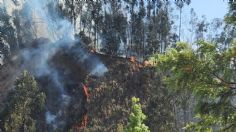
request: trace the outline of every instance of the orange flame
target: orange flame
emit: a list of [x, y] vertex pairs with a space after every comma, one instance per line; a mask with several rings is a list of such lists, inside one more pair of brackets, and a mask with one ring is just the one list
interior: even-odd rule
[[87, 112], [83, 117], [81, 125], [82, 127], [86, 127], [88, 123], [88, 117]]
[[83, 92], [88, 102], [89, 93], [88, 91], [89, 91], [88, 87], [82, 83], [83, 87]]
[[74, 125], [73, 128], [75, 128], [77, 132], [78, 132], [83, 128], [87, 127], [88, 121], [88, 117], [87, 113], [85, 113], [82, 118], [82, 121], [79, 123]]
[[133, 56], [131, 56], [130, 59], [131, 62], [134, 63], [136, 62], [136, 58]]
[[144, 66], [147, 67], [153, 67], [154, 65], [154, 63], [150, 61], [146, 60], [144, 60], [143, 63]]

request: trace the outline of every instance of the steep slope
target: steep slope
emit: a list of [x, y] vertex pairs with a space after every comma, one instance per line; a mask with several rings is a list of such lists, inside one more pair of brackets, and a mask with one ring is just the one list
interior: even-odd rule
[[[47, 110], [53, 113], [58, 113], [61, 115], [49, 125], [47, 122], [48, 118], [46, 114], [42, 119], [42, 124], [46, 124], [38, 131], [50, 131], [55, 130], [51, 127], [54, 125], [58, 125], [58, 130], [64, 130], [73, 129], [76, 131], [97, 131], [105, 132], [116, 131], [118, 124], [121, 126], [126, 126], [130, 112], [130, 99], [134, 96], [140, 98], [144, 112], [148, 117], [146, 124], [150, 127], [151, 131], [178, 131], [177, 126], [177, 122], [173, 105], [174, 96], [168, 95], [167, 91], [163, 86], [158, 75], [157, 74], [154, 67], [144, 66], [140, 63], [129, 58], [116, 57], [97, 53], [85, 53], [90, 55], [83, 61], [77, 61], [70, 52], [66, 52], [67, 50], [62, 49], [51, 59], [50, 66], [59, 71], [59, 75], [66, 93], [70, 98], [66, 103], [63, 99], [59, 99], [60, 95], [56, 85], [52, 83], [49, 77], [45, 76], [37, 78], [39, 84], [47, 96]], [[20, 67], [20, 59], [18, 59], [17, 63], [6, 65], [1, 69], [1, 96], [6, 95], [6, 91], [13, 86], [14, 80], [18, 74], [22, 71]], [[89, 67], [92, 67], [90, 61], [95, 58], [98, 58], [107, 67], [108, 71], [102, 76], [98, 76], [92, 75]], [[88, 96], [84, 90], [84, 86], [87, 86], [89, 94]], [[12, 70], [7, 71], [7, 68], [11, 68]]]
[[115, 57], [97, 54], [102, 61], [108, 68], [108, 72], [104, 76], [100, 78], [94, 78], [92, 79], [88, 78], [89, 82], [97, 82], [98, 86], [90, 88], [90, 95], [88, 104], [88, 115], [89, 125], [85, 131], [116, 131], [118, 125], [126, 125], [130, 111], [130, 100], [133, 95], [140, 98], [141, 102], [144, 112], [148, 117], [146, 124], [150, 127], [151, 131], [177, 131], [177, 128], [175, 126], [175, 121], [174, 110], [172, 104], [172, 98], [168, 96], [168, 92], [163, 87], [161, 83], [160, 79], [156, 73], [154, 67], [141, 67], [138, 63], [126, 58]]

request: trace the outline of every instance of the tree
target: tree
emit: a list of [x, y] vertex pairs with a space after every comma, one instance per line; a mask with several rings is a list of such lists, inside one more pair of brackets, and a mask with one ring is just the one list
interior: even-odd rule
[[181, 38], [181, 33], [182, 19], [182, 10], [184, 6], [184, 4], [185, 4], [189, 5], [191, 2], [191, 0], [175, 0], [175, 3], [177, 7], [178, 7], [180, 12], [179, 13], [179, 42]]
[[236, 25], [236, 2], [234, 1], [230, 1], [229, 6], [229, 13], [226, 15], [225, 20], [228, 24]]
[[102, 22], [101, 24], [103, 16], [101, 10], [102, 12], [102, 1], [96, 0], [94, 1], [90, 1], [89, 5], [90, 5], [92, 9], [91, 14], [92, 21], [94, 22], [93, 26], [94, 38], [94, 48], [97, 49], [98, 49], [98, 43], [99, 31], [99, 27], [100, 29]]
[[36, 127], [38, 124], [37, 120], [38, 118], [39, 120], [40, 116], [39, 114], [43, 111], [45, 104], [45, 99], [46, 97], [44, 93], [40, 91], [40, 90], [33, 76], [32, 76], [26, 71], [24, 71], [22, 75], [19, 79], [16, 80], [15, 84], [15, 88], [9, 95], [9, 103], [5, 111], [4, 124], [4, 130], [7, 131], [20, 131], [29, 132], [36, 131]]
[[[62, 9], [63, 12], [65, 16], [69, 18], [69, 19], [73, 25], [74, 26], [74, 30], [76, 33], [76, 28], [77, 24], [76, 26], [77, 22], [76, 21], [80, 14], [81, 14], [83, 7], [83, 6], [85, 2], [84, 0], [63, 0], [65, 6], [66, 7]], [[63, 6], [62, 4], [61, 6]]]
[[224, 21], [225, 19], [226, 24], [224, 28], [224, 30], [221, 34], [217, 41], [223, 43], [224, 49], [227, 49], [232, 41], [233, 41], [236, 36], [236, 12], [235, 14], [236, 10], [236, 2], [231, 0], [230, 0], [229, 5], [229, 10], [227, 14], [226, 15]]
[[126, 127], [125, 132], [150, 132], [149, 128], [142, 122], [146, 119], [146, 117], [145, 113], [144, 115], [141, 108], [141, 104], [139, 102], [139, 98], [133, 97], [132, 98], [132, 102], [131, 111], [132, 111], [129, 118], [129, 122], [127, 128]]
[[14, 26], [11, 22], [11, 16], [8, 15], [6, 10], [3, 6], [1, 9], [0, 7], [0, 24], [1, 22], [0, 27], [0, 52], [2, 52], [4, 56], [4, 58], [8, 58], [9, 57], [11, 53], [10, 51], [16, 51], [17, 48], [18, 50], [18, 45], [17, 41], [16, 34], [14, 27]]
[[163, 73], [163, 79], [168, 88], [169, 88], [177, 93], [182, 92], [186, 90], [195, 95], [196, 99], [196, 105], [195, 109], [196, 115], [197, 120], [188, 124], [185, 128], [191, 131], [209, 131], [213, 130], [224, 131], [234, 131], [236, 128], [236, 109], [234, 99], [235, 99], [236, 85], [236, 43], [231, 44], [231, 45], [227, 50], [219, 51], [219, 47], [216, 45], [202, 41], [197, 42], [197, 49], [192, 49], [190, 45], [186, 43], [178, 43], [176, 48], [172, 48], [168, 50], [165, 55], [156, 55], [157, 67], [159, 72]]
[[123, 1], [127, 4], [126, 8], [127, 6], [126, 10], [127, 8], [129, 15], [130, 13], [130, 18], [128, 22], [129, 24], [127, 32], [128, 35], [129, 33], [129, 39], [128, 44], [127, 51], [129, 54], [133, 54], [131, 53], [135, 50], [133, 48], [134, 46], [133, 38], [134, 36], [134, 29], [133, 31], [134, 27], [134, 25], [135, 19], [134, 21], [135, 10], [134, 10], [138, 3], [138, 1], [136, 0], [125, 0]]
[[153, 5], [154, 7], [151, 6], [151, 4], [150, 2], [147, 6], [147, 12], [153, 12], [153, 15], [147, 13], [148, 22], [146, 24], [148, 28], [147, 27], [146, 38], [147, 45], [146, 50], [146, 54], [148, 55], [152, 55], [158, 52], [159, 53], [163, 53], [168, 45], [169, 45], [171, 40], [169, 38], [171, 37], [171, 33], [170, 29], [172, 24], [169, 18], [169, 13], [170, 3], [167, 1], [152, 1], [154, 5]]
[[105, 53], [113, 55], [116, 55], [119, 47], [119, 38], [118, 38], [116, 30], [114, 28], [113, 15], [111, 14], [105, 13], [104, 20], [104, 24], [107, 25], [103, 27], [102, 34], [102, 41], [103, 49], [102, 49]]
[[195, 32], [196, 36], [196, 40], [199, 40], [204, 39], [204, 32], [207, 32], [208, 31], [208, 27], [209, 23], [207, 23], [205, 16], [202, 16], [202, 20], [198, 22], [197, 21], [196, 27], [196, 31]]
[[190, 33], [191, 31], [190, 40], [191, 43], [194, 42], [194, 38], [193, 38], [196, 32], [196, 28], [198, 20], [197, 14], [196, 13], [193, 8], [191, 8], [190, 13], [191, 17], [190, 18], [189, 25], [190, 23], [191, 28], [187, 29], [189, 30]]
[[[122, 42], [123, 43], [126, 44], [126, 37], [127, 19], [122, 12], [121, 7], [121, 1], [108, 1], [104, 3], [106, 7], [104, 7], [105, 12], [104, 15], [101, 28], [102, 29], [101, 36], [102, 49], [105, 53], [115, 55], [117, 55], [120, 48], [122, 50], [120, 47]], [[122, 47], [123, 48], [126, 46]]]

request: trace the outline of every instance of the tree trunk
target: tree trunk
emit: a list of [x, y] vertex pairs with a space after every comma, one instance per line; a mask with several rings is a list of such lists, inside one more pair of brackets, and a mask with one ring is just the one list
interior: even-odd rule
[[180, 9], [180, 15], [179, 13], [180, 18], [179, 25], [179, 41], [181, 41], [181, 32], [182, 18], [182, 6]]
[[143, 23], [143, 31], [142, 35], [143, 33], [142, 40], [143, 38], [142, 45], [142, 57], [144, 60], [145, 54], [145, 25]]

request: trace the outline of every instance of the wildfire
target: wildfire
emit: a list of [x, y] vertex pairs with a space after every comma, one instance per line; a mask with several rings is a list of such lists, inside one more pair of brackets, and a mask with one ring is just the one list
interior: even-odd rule
[[131, 55], [130, 60], [132, 63], [136, 63], [136, 59], [133, 55], [132, 57]]
[[146, 67], [151, 67], [155, 66], [154, 62], [148, 60], [144, 60], [143, 62], [143, 66]]
[[90, 95], [89, 94], [89, 90], [87, 86], [85, 84], [81, 83], [82, 84], [83, 92], [84, 95], [86, 99], [85, 102], [86, 102], [84, 108], [84, 112], [83, 113], [81, 122], [74, 125], [73, 128], [75, 128], [77, 132], [80, 132], [80, 130], [86, 127], [87, 127], [88, 121], [87, 109], [86, 104], [87, 106], [88, 99]]
[[83, 114], [82, 124], [81, 122], [81, 127], [86, 127], [88, 123], [88, 117], [87, 112], [84, 116]]
[[151, 67], [155, 66], [155, 63], [150, 60], [145, 60], [142, 62], [137, 61], [137, 59], [133, 56], [132, 56], [128, 59], [130, 59], [130, 63], [131, 61], [134, 65], [133, 66], [134, 69], [137, 69], [147, 67]]
[[83, 88], [83, 92], [85, 96], [87, 101], [88, 101], [89, 96], [90, 96], [88, 91], [89, 91], [88, 87], [82, 83]]

